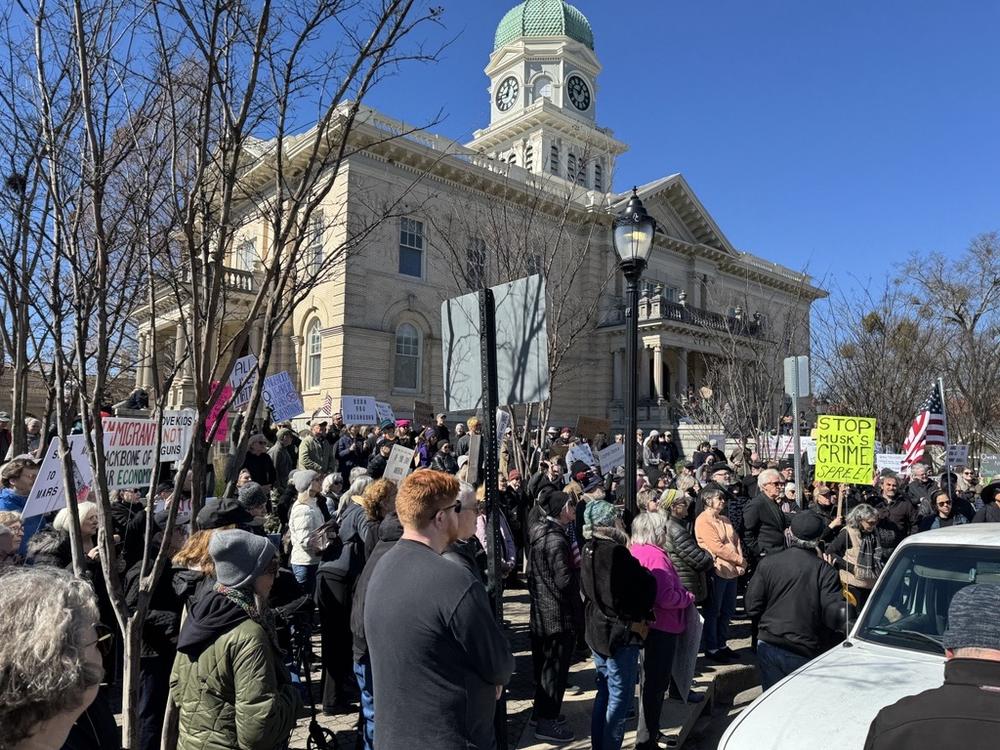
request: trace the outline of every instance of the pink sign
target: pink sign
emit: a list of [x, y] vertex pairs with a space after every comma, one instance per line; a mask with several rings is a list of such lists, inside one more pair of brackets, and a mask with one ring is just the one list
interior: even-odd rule
[[[207, 434], [211, 435], [216, 423], [219, 423], [214, 436], [215, 442], [223, 442], [227, 440], [228, 436], [228, 411], [224, 408], [231, 398], [233, 394], [233, 388], [227, 383], [222, 386], [222, 392], [207, 416], [206, 425]], [[220, 385], [220, 381], [212, 381], [212, 393], [214, 394]]]

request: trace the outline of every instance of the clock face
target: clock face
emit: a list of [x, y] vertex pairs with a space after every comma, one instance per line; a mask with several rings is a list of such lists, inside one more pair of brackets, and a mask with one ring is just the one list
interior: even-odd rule
[[580, 76], [572, 75], [567, 82], [567, 91], [570, 102], [580, 111], [585, 111], [590, 108], [591, 100], [591, 94], [587, 84]]
[[498, 86], [495, 99], [496, 105], [500, 111], [505, 112], [509, 110], [515, 104], [519, 91], [519, 85], [517, 81], [514, 77], [507, 77]]

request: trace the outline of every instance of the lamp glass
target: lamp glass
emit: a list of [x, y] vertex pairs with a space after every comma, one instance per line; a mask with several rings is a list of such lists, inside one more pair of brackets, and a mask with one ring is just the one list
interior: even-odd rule
[[654, 230], [653, 223], [650, 219], [645, 219], [638, 222], [623, 221], [614, 228], [614, 244], [619, 257], [623, 261], [648, 260], [652, 244]]

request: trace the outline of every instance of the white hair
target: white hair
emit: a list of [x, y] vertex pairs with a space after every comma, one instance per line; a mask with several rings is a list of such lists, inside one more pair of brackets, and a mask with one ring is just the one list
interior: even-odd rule
[[758, 475], [758, 487], [762, 489], [765, 485], [776, 482], [786, 483], [782, 474], [777, 469], [766, 469]]
[[667, 519], [664, 515], [657, 512], [642, 512], [633, 520], [631, 532], [631, 543], [636, 545], [641, 544], [648, 544], [663, 548], [667, 539]]
[[[69, 507], [65, 507], [58, 512], [53, 522], [53, 527], [63, 532], [70, 533], [72, 522], [72, 515]], [[81, 523], [92, 513], [96, 513], [97, 509], [97, 505], [92, 502], [80, 502], [78, 505], [78, 516]]]

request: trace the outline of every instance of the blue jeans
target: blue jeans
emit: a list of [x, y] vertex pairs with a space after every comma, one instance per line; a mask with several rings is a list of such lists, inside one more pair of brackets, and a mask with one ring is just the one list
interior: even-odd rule
[[354, 662], [353, 669], [359, 686], [361, 709], [364, 725], [362, 736], [362, 745], [365, 750], [374, 750], [374, 739], [375, 719], [372, 674], [372, 670], [369, 656], [365, 658], [360, 662]]
[[810, 657], [800, 655], [769, 643], [763, 640], [758, 640], [757, 649], [757, 663], [761, 678], [762, 689], [766, 690], [797, 669], [810, 661]]
[[737, 579], [723, 579], [713, 572], [709, 595], [703, 607], [704, 621], [703, 644], [706, 651], [713, 651], [726, 647], [729, 633], [729, 626], [736, 609], [737, 587]]
[[632, 705], [639, 672], [639, 647], [634, 645], [620, 647], [612, 656], [607, 658], [593, 652], [593, 658], [596, 671], [597, 693], [594, 701], [591, 728], [592, 750], [620, 750], [624, 738], [626, 717]]
[[314, 594], [318, 568], [318, 565], [310, 565], [292, 564], [291, 569], [297, 581], [303, 588], [306, 594], [311, 598]]

